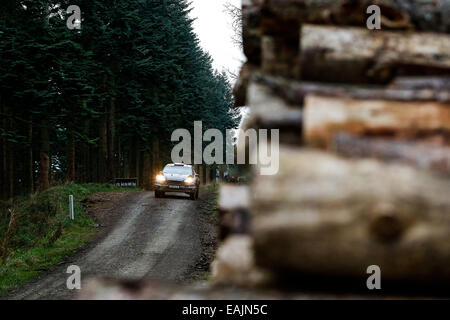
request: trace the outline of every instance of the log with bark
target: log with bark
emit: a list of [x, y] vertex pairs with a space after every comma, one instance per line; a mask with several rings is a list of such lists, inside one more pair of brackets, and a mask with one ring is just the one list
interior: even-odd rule
[[450, 176], [450, 144], [447, 137], [442, 137], [438, 136], [431, 140], [420, 141], [400, 140], [396, 140], [381, 138], [373, 138], [361, 137], [345, 134], [337, 134], [332, 147], [338, 154], [348, 157], [370, 157], [380, 159], [386, 161], [397, 161], [409, 164], [419, 168], [435, 170]]
[[262, 71], [270, 74], [283, 76], [289, 78], [297, 79], [301, 76], [300, 69], [300, 48], [298, 36], [270, 36], [264, 35], [261, 40], [262, 59], [261, 66]]
[[450, 36], [442, 34], [393, 32], [375, 32], [371, 30], [361, 28], [305, 25], [302, 30], [301, 56], [302, 62], [301, 69], [302, 79], [330, 82], [371, 83], [387, 83], [398, 75], [431, 75], [450, 76]]
[[432, 77], [414, 76], [409, 77], [400, 77], [395, 79], [389, 86], [389, 88], [396, 89], [402, 89], [418, 91], [423, 90], [435, 90], [440, 92], [444, 91], [448, 94], [450, 91], [450, 77]]
[[243, 287], [255, 287], [267, 285], [271, 282], [271, 274], [255, 267], [253, 252], [253, 246], [252, 238], [248, 235], [233, 235], [226, 239], [219, 247], [216, 253], [215, 258], [211, 266], [211, 279], [214, 284], [221, 285], [231, 285]]
[[250, 128], [259, 129], [278, 129], [279, 131], [280, 142], [290, 144], [302, 144], [302, 111], [297, 107], [289, 105], [281, 98], [271, 93], [270, 88], [256, 83], [251, 83], [248, 89], [248, 104], [251, 109], [250, 115], [244, 120], [243, 129], [246, 130]]
[[238, 78], [235, 84], [233, 89], [234, 99], [234, 104], [235, 108], [245, 106], [247, 105], [247, 92], [250, 81], [253, 74], [257, 69], [257, 67], [247, 62], [242, 67]]
[[421, 102], [450, 102], [450, 81], [448, 78], [424, 77], [411, 77], [394, 79], [393, 83], [389, 87], [371, 85], [371, 86], [340, 84], [331, 84], [315, 82], [302, 82], [255, 72], [251, 77], [250, 83], [254, 82], [261, 85], [268, 87], [272, 93], [281, 97], [289, 103], [300, 106], [304, 106], [304, 98], [308, 95], [317, 95], [331, 97], [358, 99], [381, 100], [386, 100], [410, 102], [412, 101]]
[[366, 26], [367, 20], [370, 16], [367, 12], [367, 8], [372, 5], [379, 5], [381, 13], [381, 25], [382, 29], [410, 29], [448, 33], [450, 30], [450, 6], [447, 0], [432, 0], [428, 1], [414, 0], [325, 0], [318, 1], [313, 0], [266, 0], [258, 2], [262, 12], [261, 23], [265, 32], [287, 32], [283, 28], [284, 23], [298, 24], [305, 23], [342, 25]]
[[383, 280], [399, 280], [450, 283], [450, 197], [450, 180], [434, 174], [405, 165], [385, 164], [376, 160], [347, 160], [323, 152], [301, 149], [281, 148], [280, 153], [280, 172], [274, 176], [256, 176], [252, 188], [253, 238], [257, 265], [278, 272], [288, 271], [298, 274], [312, 274], [334, 276], [347, 276], [367, 279], [366, 270], [371, 265], [380, 266]]
[[304, 137], [306, 142], [310, 145], [328, 148], [332, 145], [336, 134], [343, 133], [372, 136], [385, 136], [407, 138], [413, 139], [418, 137], [442, 133], [446, 135], [450, 132], [450, 105], [436, 102], [403, 102], [379, 100], [361, 100], [324, 97], [311, 95], [306, 97], [303, 115]]

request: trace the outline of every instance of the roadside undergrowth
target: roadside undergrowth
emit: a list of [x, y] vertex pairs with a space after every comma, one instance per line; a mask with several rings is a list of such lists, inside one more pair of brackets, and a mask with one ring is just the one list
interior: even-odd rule
[[[85, 212], [82, 201], [89, 196], [97, 193], [124, 190], [120, 188], [106, 184], [90, 184], [80, 185], [72, 184], [70, 185], [54, 187], [44, 192], [27, 197], [18, 198], [5, 202], [0, 202], [0, 294], [11, 288], [24, 283], [62, 261], [88, 242], [95, 233], [94, 221]], [[74, 206], [75, 220], [69, 219], [69, 195], [74, 195]]]

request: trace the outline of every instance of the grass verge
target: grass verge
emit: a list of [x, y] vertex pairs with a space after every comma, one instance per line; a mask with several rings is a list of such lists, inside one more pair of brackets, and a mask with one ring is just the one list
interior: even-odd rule
[[[82, 202], [85, 198], [96, 193], [102, 192], [121, 191], [121, 188], [106, 184], [91, 184], [79, 185], [70, 185], [54, 187], [42, 193], [0, 203], [0, 295], [9, 289], [24, 283], [68, 257], [90, 240], [95, 233], [94, 221], [89, 218], [83, 207]], [[74, 195], [74, 205], [75, 221], [69, 220], [69, 195]]]

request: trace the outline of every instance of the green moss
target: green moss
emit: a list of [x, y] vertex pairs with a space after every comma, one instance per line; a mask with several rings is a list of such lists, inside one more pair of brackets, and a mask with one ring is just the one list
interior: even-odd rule
[[[24, 283], [68, 257], [90, 240], [95, 233], [94, 223], [87, 215], [83, 207], [82, 201], [87, 197], [100, 192], [123, 191], [123, 189], [107, 184], [102, 185], [96, 184], [90, 184], [80, 185], [73, 184], [64, 186], [52, 188], [42, 193], [31, 196], [27, 198], [23, 197], [12, 200], [8, 203], [2, 203], [0, 207], [0, 242], [5, 239], [5, 234], [9, 224], [12, 211], [15, 217], [15, 223], [8, 237], [8, 248], [6, 259], [0, 257], [0, 294], [11, 288]], [[74, 195], [74, 205], [75, 221], [69, 220], [69, 195]], [[137, 189], [126, 189], [132, 191], [137, 191]]]

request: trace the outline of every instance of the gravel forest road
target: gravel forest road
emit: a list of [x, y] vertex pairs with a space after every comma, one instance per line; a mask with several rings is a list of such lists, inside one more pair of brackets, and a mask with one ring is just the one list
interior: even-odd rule
[[103, 217], [108, 216], [110, 226], [106, 226], [99, 233], [94, 241], [69, 260], [33, 281], [12, 291], [4, 299], [76, 299], [77, 290], [68, 290], [66, 286], [67, 277], [71, 275], [66, 273], [68, 265], [78, 265], [81, 270], [82, 282], [93, 276], [101, 276], [131, 279], [149, 278], [157, 280], [181, 282], [186, 281], [195, 270], [195, 266], [202, 258], [202, 234], [201, 211], [202, 201], [192, 201], [182, 195], [159, 199], [154, 198], [154, 194], [149, 192], [127, 194], [118, 199], [112, 199], [112, 205], [108, 208], [103, 210]]

